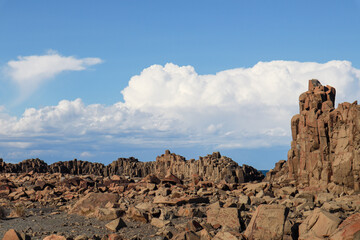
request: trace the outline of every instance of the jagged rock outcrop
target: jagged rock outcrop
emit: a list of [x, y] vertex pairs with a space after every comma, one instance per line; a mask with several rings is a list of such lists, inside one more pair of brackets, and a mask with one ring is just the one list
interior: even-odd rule
[[171, 153], [167, 150], [163, 155], [157, 157], [155, 164], [155, 172], [159, 174], [164, 174], [168, 170], [182, 179], [190, 179], [194, 175], [198, 175], [204, 179], [208, 179], [217, 182], [224, 180], [227, 182], [239, 183], [257, 180], [262, 180], [262, 174], [252, 167], [245, 165], [241, 167], [234, 161], [230, 158], [223, 156], [218, 152], [215, 152], [204, 157], [200, 157], [199, 160], [192, 159], [187, 161], [181, 156]]
[[187, 160], [183, 157], [166, 150], [165, 154], [157, 157], [156, 161], [148, 162], [141, 162], [134, 158], [120, 158], [106, 166], [100, 163], [94, 163], [75, 159], [70, 161], [62, 162], [58, 162], [48, 165], [43, 161], [38, 159], [32, 159], [26, 160], [17, 164], [7, 164], [0, 160], [0, 173], [18, 173], [34, 171], [40, 173], [61, 173], [78, 175], [91, 174], [102, 176], [107, 176], [118, 175], [131, 178], [142, 178], [150, 174], [155, 174], [162, 179], [170, 172], [182, 180], [190, 181], [194, 175], [206, 180], [217, 182], [224, 180], [229, 183], [240, 183], [264, 179], [263, 175], [258, 171], [252, 167], [246, 165], [240, 166], [230, 158], [223, 156], [218, 152], [202, 157], [197, 160], [193, 159]]
[[307, 186], [317, 187], [337, 192], [356, 190], [354, 191], [360, 191], [360, 107], [356, 101], [352, 104], [346, 102], [338, 105], [338, 108], [334, 109], [335, 101], [335, 88], [328, 86], [322, 86], [318, 80], [310, 80], [308, 91], [300, 95], [299, 100], [300, 110], [300, 114], [295, 115], [291, 120], [291, 127], [292, 137], [291, 148], [288, 153], [288, 159], [286, 163], [279, 163], [278, 169], [273, 170], [268, 173], [267, 179], [271, 181], [277, 181], [285, 179], [289, 181], [294, 180], [297, 185], [306, 187]]
[[74, 160], [62, 162], [64, 161], [62, 161], [51, 164], [48, 168], [49, 168], [48, 172], [53, 173], [64, 173], [76, 175], [86, 174], [103, 175], [104, 169], [105, 169], [105, 165], [100, 163], [95, 163], [74, 159]]
[[0, 173], [4, 172], [13, 173], [28, 172], [32, 171], [40, 173], [43, 173], [48, 172], [48, 165], [43, 161], [37, 158], [35, 159], [28, 159], [16, 164], [6, 163], [1, 158], [0, 161]]
[[152, 168], [151, 165], [152, 162], [141, 162], [137, 159], [132, 157], [128, 158], [119, 158], [115, 161], [108, 165], [104, 173], [105, 176], [117, 175], [126, 176], [131, 178], [138, 177], [144, 177], [150, 173], [154, 173]]

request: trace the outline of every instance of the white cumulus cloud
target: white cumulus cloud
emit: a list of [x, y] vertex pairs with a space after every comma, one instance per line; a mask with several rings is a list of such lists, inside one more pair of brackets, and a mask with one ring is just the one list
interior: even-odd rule
[[218, 146], [235, 146], [252, 147], [269, 146], [279, 144], [286, 144], [289, 139], [290, 131], [289, 124], [291, 116], [298, 112], [298, 98], [301, 93], [307, 90], [309, 79], [317, 78], [325, 85], [333, 85], [337, 90], [337, 102], [350, 101], [356, 100], [359, 95], [359, 89], [360, 70], [354, 68], [349, 61], [332, 61], [325, 63], [286, 61], [273, 61], [271, 62], [260, 62], [251, 68], [239, 68], [222, 71], [212, 75], [199, 75], [192, 66], [179, 66], [169, 63], [164, 66], [154, 65], [145, 69], [138, 75], [131, 78], [128, 87], [122, 91], [126, 107], [159, 116], [159, 118], [177, 120], [177, 124], [172, 125], [175, 130], [181, 128], [183, 132], [188, 132], [200, 139], [204, 138], [203, 143], [218, 143]]
[[[290, 118], [298, 112], [298, 96], [308, 89], [308, 79], [318, 78], [324, 85], [334, 86], [337, 90], [337, 102], [358, 100], [360, 85], [360, 70], [355, 68], [347, 61], [332, 61], [325, 63], [286, 61], [273, 61], [271, 62], [260, 62], [251, 68], [239, 68], [222, 71], [212, 75], [199, 75], [192, 66], [180, 66], [170, 63], [164, 66], [158, 65], [151, 66], [131, 78], [127, 87], [121, 91], [125, 100], [109, 106], [99, 104], [85, 105], [81, 99], [60, 101], [59, 105], [27, 109], [20, 118], [7, 115], [4, 109], [0, 109], [0, 146], [16, 148], [21, 150], [25, 148], [28, 152], [52, 150], [62, 154], [67, 151], [78, 156], [88, 157], [108, 151], [114, 151], [120, 146], [156, 147], [163, 146], [205, 147], [213, 150], [237, 148], [253, 148], [280, 145], [288, 145], [290, 140]], [[11, 141], [11, 146], [5, 143]]]
[[19, 56], [17, 60], [8, 61], [6, 69], [6, 73], [15, 84], [19, 87], [21, 100], [25, 99], [29, 96], [43, 83], [48, 80], [65, 71], [80, 71], [84, 70], [90, 66], [101, 63], [103, 61], [99, 58], [85, 58], [79, 59], [72, 56], [62, 56], [54, 51], [49, 51], [44, 55]]

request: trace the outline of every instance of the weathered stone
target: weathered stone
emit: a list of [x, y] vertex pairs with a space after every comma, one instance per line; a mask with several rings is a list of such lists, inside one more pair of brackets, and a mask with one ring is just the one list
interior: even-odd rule
[[340, 224], [335, 232], [331, 235], [330, 240], [336, 240], [341, 239], [348, 240], [346, 239], [356, 240], [360, 240], [360, 213], [357, 213], [352, 215], [347, 218]]
[[156, 207], [155, 206], [153, 203], [147, 202], [142, 202], [138, 204], [134, 207], [140, 210], [146, 211], [150, 212], [152, 208]]
[[311, 215], [307, 217], [304, 221], [299, 227], [299, 240], [303, 240], [317, 238], [323, 238], [328, 237], [334, 232], [341, 221], [339, 218], [321, 209], [317, 208], [318, 209], [315, 209]]
[[47, 236], [42, 240], [65, 240], [67, 239], [63, 236], [58, 235], [54, 234]]
[[260, 205], [253, 214], [251, 220], [244, 233], [245, 236], [250, 240], [263, 239], [269, 240], [273, 240], [282, 239], [284, 234], [284, 228], [285, 222], [287, 215], [287, 210], [284, 206], [278, 205]]
[[100, 220], [113, 220], [121, 216], [121, 211], [120, 209], [110, 208], [96, 208], [94, 213], [94, 217], [98, 218]]
[[206, 213], [207, 217], [207, 223], [211, 224], [213, 226], [218, 224], [222, 226], [226, 226], [234, 231], [240, 231], [241, 224], [240, 219], [239, 210], [236, 208], [221, 208], [219, 202], [217, 202], [209, 206], [209, 208]]
[[238, 203], [241, 204], [250, 204], [250, 202], [251, 202], [249, 197], [247, 195], [241, 194], [237, 196], [238, 198]]
[[240, 239], [232, 234], [233, 233], [227, 232], [223, 232], [222, 231], [218, 232], [214, 237], [213, 240], [237, 240]]
[[13, 229], [11, 229], [7, 231], [3, 237], [2, 240], [22, 240], [22, 239], [19, 233]]
[[108, 236], [108, 240], [124, 240], [124, 239], [121, 235], [114, 233], [113, 233]]
[[202, 230], [198, 232], [198, 234], [200, 238], [200, 240], [210, 240], [214, 238], [212, 236], [207, 229], [202, 229]]
[[200, 238], [195, 232], [191, 231], [188, 231], [180, 233], [176, 235], [175, 235], [173, 239], [176, 240], [200, 240]]
[[80, 235], [78, 236], [77, 236], [73, 239], [76, 240], [88, 240], [89, 238], [85, 235]]
[[117, 203], [119, 197], [117, 194], [109, 193], [90, 193], [78, 200], [73, 207], [69, 210], [69, 214], [76, 214], [86, 216], [93, 216], [97, 208], [104, 208], [107, 203], [109, 202], [113, 203]]
[[112, 234], [111, 234], [108, 236], [108, 240], [124, 240], [124, 239], [121, 235], [114, 233]]
[[185, 229], [189, 231], [192, 231], [197, 232], [203, 229], [203, 228], [199, 222], [195, 220], [190, 220], [192, 221], [187, 222], [186, 227]]
[[158, 228], [161, 228], [171, 223], [170, 222], [169, 220], [162, 220], [158, 218], [152, 218], [150, 222], [150, 224]]
[[141, 180], [141, 182], [151, 183], [156, 184], [158, 184], [162, 181], [154, 174], [150, 174], [148, 175]]
[[141, 210], [134, 207], [130, 207], [126, 213], [127, 218], [132, 219], [132, 220], [141, 222], [146, 223], [149, 221], [149, 217], [147, 213]]
[[111, 231], [115, 232], [122, 228], [126, 227], [126, 223], [120, 218], [118, 218], [114, 220], [105, 225], [106, 228]]
[[323, 203], [331, 201], [333, 198], [334, 200], [334, 194], [330, 193], [320, 193], [316, 195], [315, 201], [321, 204], [323, 204]]

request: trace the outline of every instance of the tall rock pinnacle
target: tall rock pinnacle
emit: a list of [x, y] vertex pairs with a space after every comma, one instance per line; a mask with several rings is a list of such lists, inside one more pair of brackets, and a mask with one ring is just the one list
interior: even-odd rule
[[[283, 165], [289, 169], [283, 170], [281, 179], [294, 180], [298, 186], [307, 186], [339, 192], [355, 190], [360, 192], [360, 106], [355, 102], [351, 104], [346, 102], [341, 104], [335, 110], [335, 88], [328, 86], [324, 86], [317, 80], [309, 80], [309, 90], [300, 95], [299, 100], [300, 113], [294, 116], [291, 120], [291, 127], [292, 137], [291, 148], [288, 153], [288, 161]], [[270, 173], [268, 178], [274, 180], [280, 177], [280, 168]]]

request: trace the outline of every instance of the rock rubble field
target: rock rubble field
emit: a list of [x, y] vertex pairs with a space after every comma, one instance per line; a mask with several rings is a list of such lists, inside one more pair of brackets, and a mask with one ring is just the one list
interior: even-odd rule
[[106, 166], [102, 164], [75, 160], [66, 162], [59, 162], [49, 165], [38, 159], [29, 159], [17, 164], [6, 163], [0, 159], [0, 237], [5, 240], [43, 239], [47, 240], [68, 239], [80, 240], [93, 239], [120, 239], [129, 240], [144, 239], [163, 240], [167, 239], [180, 240], [284, 239], [315, 240], [319, 239], [344, 240], [360, 240], [360, 156], [360, 107], [356, 104], [343, 103], [335, 110], [335, 89], [329, 86], [322, 86], [318, 80], [309, 80], [309, 90], [300, 96], [300, 113], [291, 119], [292, 141], [287, 161], [281, 160], [264, 177], [258, 170], [246, 165], [240, 166], [235, 162], [217, 152], [195, 160], [188, 160], [167, 150], [153, 162], [141, 162], [133, 158], [121, 158]]

